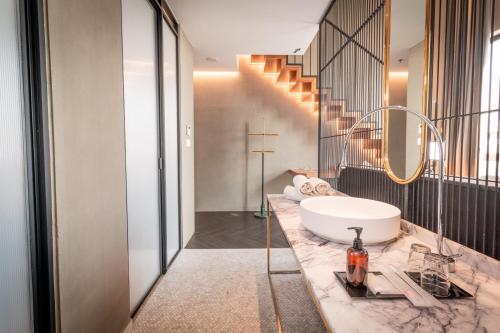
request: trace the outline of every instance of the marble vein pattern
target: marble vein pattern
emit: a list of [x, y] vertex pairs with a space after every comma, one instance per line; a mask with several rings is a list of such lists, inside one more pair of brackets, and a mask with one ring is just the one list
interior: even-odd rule
[[[388, 300], [351, 299], [332, 273], [336, 271], [345, 271], [346, 250], [349, 246], [331, 242], [314, 235], [301, 225], [299, 203], [286, 199], [283, 195], [271, 194], [267, 198], [301, 267], [304, 279], [310, 287], [311, 294], [318, 306], [327, 327], [334, 332], [500, 332], [500, 286], [498, 261], [468, 249], [464, 249], [454, 242], [446, 242], [454, 250], [460, 250], [464, 255], [465, 260], [458, 259], [455, 273], [450, 276], [475, 293], [475, 299], [441, 300], [442, 307], [426, 308], [416, 308], [406, 299]], [[433, 247], [435, 234], [422, 228], [417, 227], [405, 221], [402, 225], [402, 235], [394, 242], [384, 245], [366, 246], [369, 253], [369, 271], [383, 270], [390, 264], [401, 269], [405, 269], [411, 243], [425, 243]]]

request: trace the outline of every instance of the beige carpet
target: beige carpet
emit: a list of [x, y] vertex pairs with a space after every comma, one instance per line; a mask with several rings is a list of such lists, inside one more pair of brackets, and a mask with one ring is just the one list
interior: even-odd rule
[[[266, 270], [265, 249], [188, 249], [181, 252], [167, 274], [163, 277], [137, 314], [134, 320], [134, 333], [173, 332], [204, 332], [226, 332], [230, 333], [249, 332], [276, 332], [277, 328]], [[300, 275], [273, 275], [273, 280], [283, 318], [284, 332], [305, 332], [310, 333], [326, 331]], [[272, 249], [272, 269], [296, 269], [296, 264], [290, 249]]]

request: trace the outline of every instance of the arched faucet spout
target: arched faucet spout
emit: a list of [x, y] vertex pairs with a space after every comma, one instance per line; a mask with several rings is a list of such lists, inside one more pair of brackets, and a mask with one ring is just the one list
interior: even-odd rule
[[439, 170], [438, 174], [437, 215], [437, 249], [439, 254], [442, 255], [443, 243], [443, 229], [442, 222], [443, 200], [443, 190], [444, 176], [443, 171], [444, 153], [443, 140], [437, 128], [430, 119], [418, 112], [414, 111], [402, 106], [385, 106], [373, 110], [367, 113], [354, 123], [354, 124], [349, 130], [343, 144], [342, 154], [340, 163], [337, 165], [336, 176], [336, 188], [338, 189], [339, 178], [341, 173], [347, 166], [347, 154], [349, 139], [358, 126], [366, 119], [375, 114], [384, 112], [399, 111], [412, 114], [424, 122], [431, 130], [436, 140], [439, 153]]

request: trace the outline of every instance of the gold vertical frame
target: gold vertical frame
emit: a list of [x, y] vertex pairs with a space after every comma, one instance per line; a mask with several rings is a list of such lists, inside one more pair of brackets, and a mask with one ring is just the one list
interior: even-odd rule
[[[397, 176], [392, 169], [389, 162], [388, 151], [388, 131], [389, 121], [388, 114], [390, 111], [386, 110], [383, 115], [382, 138], [382, 152], [384, 169], [389, 177], [398, 184], [408, 184], [414, 182], [424, 172], [427, 156], [427, 127], [422, 125], [421, 142], [421, 154], [419, 164], [415, 172], [411, 177], [404, 179]], [[383, 98], [384, 106], [389, 106], [389, 75], [390, 67], [389, 63], [390, 57], [391, 10], [391, 4], [392, 0], [386, 0], [384, 11], [384, 61]], [[426, 0], [425, 19], [424, 55], [422, 98], [422, 114], [427, 117], [428, 105], [428, 88], [429, 72], [430, 28], [430, 23], [431, 0]]]

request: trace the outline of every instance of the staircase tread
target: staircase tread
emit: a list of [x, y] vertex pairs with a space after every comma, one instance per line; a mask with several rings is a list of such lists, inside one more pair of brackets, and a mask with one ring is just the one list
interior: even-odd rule
[[314, 104], [313, 110], [316, 112], [319, 111], [319, 91], [317, 85], [317, 77], [312, 75], [303, 75], [303, 64], [287, 64], [288, 56], [286, 55], [251, 55], [251, 64], [263, 64], [264, 66], [263, 73], [267, 75], [277, 75], [276, 84], [288, 85], [288, 93], [300, 94], [298, 101], [300, 103]]

